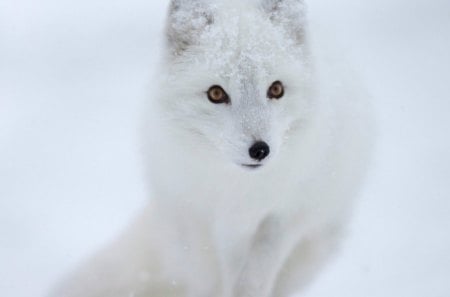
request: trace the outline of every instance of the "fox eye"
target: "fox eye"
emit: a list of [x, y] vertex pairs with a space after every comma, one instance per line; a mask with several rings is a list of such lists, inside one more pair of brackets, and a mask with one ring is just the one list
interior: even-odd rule
[[283, 84], [279, 81], [275, 81], [269, 88], [267, 92], [267, 97], [270, 99], [280, 99], [284, 94], [284, 88]]
[[208, 91], [207, 90], [208, 99], [213, 103], [217, 104], [224, 103], [228, 103], [230, 102], [229, 98], [227, 94], [223, 89], [223, 88], [217, 85], [213, 85], [215, 86], [210, 87]]

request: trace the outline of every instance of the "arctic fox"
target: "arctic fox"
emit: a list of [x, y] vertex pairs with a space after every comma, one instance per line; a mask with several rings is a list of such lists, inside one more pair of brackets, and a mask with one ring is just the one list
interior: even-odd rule
[[297, 292], [310, 282], [336, 247], [365, 171], [371, 145], [370, 112], [363, 97], [345, 73], [321, 57], [306, 27], [305, 7], [302, 0], [253, 0], [241, 1], [171, 0], [166, 31], [166, 49], [155, 94], [150, 99], [144, 132], [146, 156], [152, 199], [142, 214], [116, 242], [96, 255], [53, 295], [59, 297], [287, 297]]

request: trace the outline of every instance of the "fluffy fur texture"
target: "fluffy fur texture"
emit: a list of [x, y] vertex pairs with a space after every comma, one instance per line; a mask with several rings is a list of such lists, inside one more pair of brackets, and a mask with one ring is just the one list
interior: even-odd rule
[[[145, 129], [146, 151], [153, 199], [140, 218], [112, 245], [99, 253], [56, 293], [57, 297], [287, 297], [309, 282], [335, 248], [365, 170], [370, 148], [370, 125], [368, 107], [349, 76], [341, 68], [333, 66], [322, 58], [307, 33], [303, 0], [212, 1], [190, 0], [173, 0], [170, 7], [167, 28], [167, 52], [160, 75], [159, 94], [150, 100]], [[219, 85], [229, 94], [230, 104], [214, 104], [208, 100], [206, 93], [212, 85]], [[270, 155], [259, 163], [249, 156], [249, 149], [256, 141], [265, 141], [270, 147]], [[267, 99], [267, 90], [274, 81], [281, 81], [285, 88], [285, 95], [278, 100]], [[255, 170], [241, 165], [256, 163], [263, 165]]]

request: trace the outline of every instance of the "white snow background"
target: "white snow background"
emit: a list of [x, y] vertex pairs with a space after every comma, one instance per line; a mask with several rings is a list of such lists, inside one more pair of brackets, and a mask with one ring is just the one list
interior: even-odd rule
[[[133, 0], [0, 0], [0, 297], [42, 297], [55, 282], [81, 259], [116, 236], [147, 199], [138, 147], [142, 101], [152, 93], [148, 86], [157, 62], [167, 1]], [[373, 168], [355, 214], [348, 237], [339, 254], [305, 294], [310, 297], [449, 297], [450, 291], [450, 2], [446, 0], [388, 0], [370, 1], [348, 0], [309, 0], [309, 18], [318, 23], [335, 39], [370, 91], [378, 117], [379, 138]]]

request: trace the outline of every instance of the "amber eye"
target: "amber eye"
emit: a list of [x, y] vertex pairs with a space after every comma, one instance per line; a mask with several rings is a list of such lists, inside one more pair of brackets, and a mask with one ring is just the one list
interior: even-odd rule
[[267, 97], [271, 99], [278, 99], [284, 96], [284, 88], [283, 84], [279, 81], [276, 81], [270, 86], [267, 93]]
[[229, 103], [229, 98], [227, 94], [223, 89], [223, 88], [217, 85], [210, 87], [208, 91], [207, 92], [208, 98], [211, 102], [216, 104], [225, 103]]

